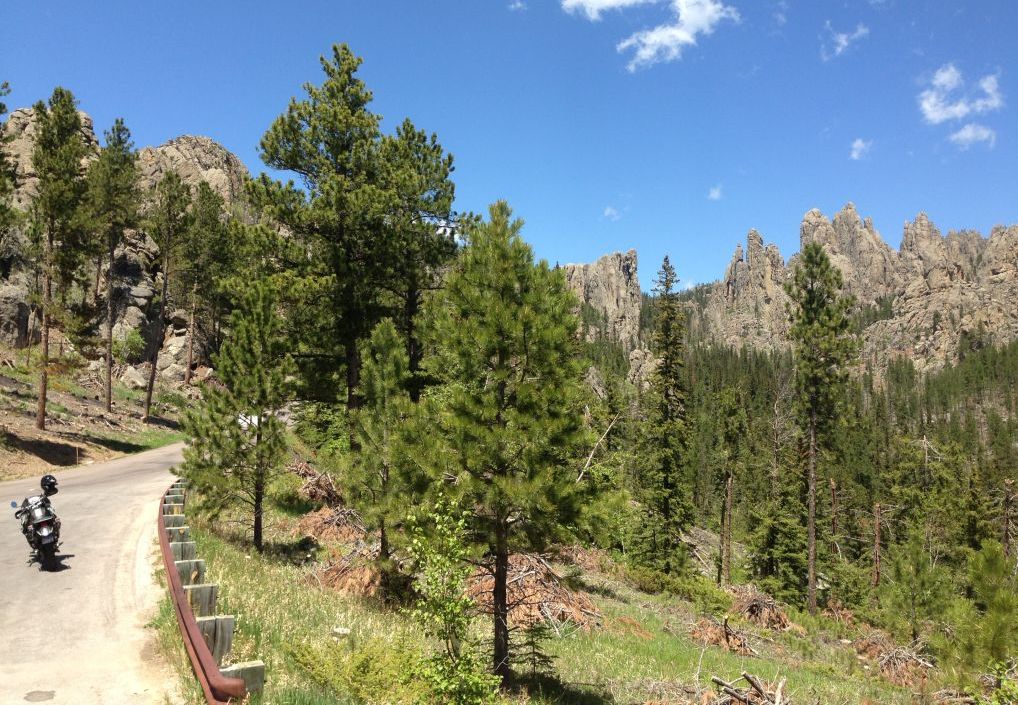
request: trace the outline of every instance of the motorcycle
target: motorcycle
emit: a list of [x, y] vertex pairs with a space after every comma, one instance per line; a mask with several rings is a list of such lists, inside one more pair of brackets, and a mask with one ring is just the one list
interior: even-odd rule
[[57, 493], [56, 479], [50, 474], [41, 479], [42, 495], [26, 497], [19, 508], [16, 501], [11, 501], [11, 507], [16, 509], [15, 518], [21, 521], [23, 534], [33, 551], [29, 563], [38, 561], [42, 570], [54, 570], [57, 564], [56, 552], [60, 544], [60, 520], [53, 509], [49, 497]]

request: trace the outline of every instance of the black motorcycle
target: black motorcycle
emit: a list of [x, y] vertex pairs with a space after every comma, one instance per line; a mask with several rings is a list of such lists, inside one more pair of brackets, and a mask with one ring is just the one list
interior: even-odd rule
[[16, 508], [15, 517], [21, 521], [22, 531], [33, 552], [29, 563], [38, 561], [42, 570], [54, 570], [57, 564], [56, 552], [59, 546], [60, 532], [60, 522], [48, 498], [57, 493], [57, 480], [51, 475], [45, 475], [41, 481], [42, 495], [26, 497], [19, 508], [16, 501], [11, 502], [12, 508]]

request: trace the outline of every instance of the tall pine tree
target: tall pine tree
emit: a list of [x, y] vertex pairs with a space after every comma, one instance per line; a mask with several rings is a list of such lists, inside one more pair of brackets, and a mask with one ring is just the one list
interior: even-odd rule
[[688, 444], [686, 415], [685, 362], [685, 315], [675, 287], [678, 281], [674, 268], [666, 255], [655, 284], [656, 325], [652, 345], [657, 364], [645, 402], [644, 460], [640, 480], [640, 497], [646, 512], [642, 550], [651, 565], [669, 574], [679, 573], [685, 567], [685, 556], [680, 537], [692, 520], [691, 484], [688, 480], [686, 452]]
[[105, 145], [100, 152], [98, 159], [90, 165], [87, 176], [89, 205], [92, 221], [104, 241], [107, 270], [106, 283], [105, 373], [104, 378], [105, 405], [107, 412], [112, 411], [112, 369], [114, 313], [114, 298], [116, 286], [115, 254], [126, 230], [137, 226], [140, 194], [138, 184], [138, 173], [134, 148], [129, 131], [122, 119], [118, 118], [111, 129], [105, 133]]
[[445, 383], [439, 395], [445, 403], [432, 423], [444, 441], [444, 451], [432, 459], [436, 475], [462, 503], [473, 508], [473, 536], [487, 557], [493, 578], [493, 671], [505, 681], [510, 673], [507, 579], [511, 553], [539, 549], [571, 523], [578, 509], [576, 445], [582, 432], [578, 403], [582, 379], [576, 347], [577, 320], [571, 312], [575, 304], [561, 272], [552, 270], [545, 261], [535, 264], [531, 248], [520, 237], [522, 222], [513, 219], [509, 206], [502, 201], [490, 207], [490, 220], [467, 233], [469, 242], [447, 278], [446, 285], [430, 302], [428, 341], [436, 352], [426, 363], [429, 371]]
[[800, 260], [786, 289], [791, 300], [788, 312], [790, 323], [789, 337], [794, 349], [797, 416], [803, 439], [807, 497], [807, 606], [812, 614], [817, 611], [817, 486], [818, 464], [822, 447], [830, 444], [832, 431], [836, 424], [838, 407], [847, 377], [847, 365], [855, 352], [855, 341], [850, 331], [851, 322], [849, 312], [853, 304], [852, 299], [841, 295], [842, 275], [831, 263], [821, 244], [813, 241], [802, 249]]
[[42, 274], [42, 338], [36, 427], [45, 430], [48, 382], [50, 333], [57, 312], [53, 296], [55, 284], [63, 299], [80, 269], [84, 240], [82, 227], [86, 188], [82, 165], [87, 149], [81, 133], [81, 123], [72, 92], [58, 87], [53, 92], [48, 104], [41, 101], [34, 106], [37, 134], [32, 155], [32, 164], [38, 178], [36, 195], [31, 206], [33, 229], [41, 239], [39, 268]]
[[352, 411], [359, 404], [360, 364], [359, 344], [384, 314], [380, 283], [390, 243], [383, 236], [392, 202], [378, 161], [379, 117], [367, 109], [373, 95], [356, 75], [361, 62], [346, 45], [334, 46], [332, 56], [320, 58], [325, 79], [321, 86], [305, 83], [303, 100], [292, 99], [286, 111], [275, 120], [260, 142], [262, 160], [272, 168], [297, 174], [304, 188], [263, 177], [252, 184], [251, 196], [266, 216], [290, 231], [283, 256], [290, 271], [284, 277], [289, 298], [288, 324], [299, 345], [295, 355], [304, 379], [303, 396], [328, 402], [335, 401], [336, 389], [345, 386], [347, 408]]
[[142, 421], [149, 421], [151, 404], [157, 370], [159, 353], [165, 336], [166, 311], [170, 289], [171, 273], [180, 239], [188, 229], [190, 216], [188, 211], [191, 201], [191, 191], [176, 172], [169, 170], [157, 184], [150, 219], [150, 232], [159, 247], [162, 263], [162, 284], [156, 318], [156, 337], [152, 344], [149, 359], [150, 363]]
[[214, 512], [239, 502], [251, 511], [254, 545], [260, 552], [263, 547], [263, 516], [265, 491], [271, 478], [281, 470], [286, 458], [286, 428], [278, 413], [290, 399], [290, 379], [294, 371], [285, 343], [276, 299], [268, 282], [255, 282], [245, 293], [231, 319], [231, 335], [214, 361], [219, 383], [205, 385], [203, 405], [185, 416], [184, 428], [194, 440], [186, 449], [183, 473], [206, 500], [206, 507]]

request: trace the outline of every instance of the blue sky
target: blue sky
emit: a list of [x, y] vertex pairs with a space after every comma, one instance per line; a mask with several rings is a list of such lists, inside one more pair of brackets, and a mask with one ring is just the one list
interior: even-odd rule
[[27, 106], [61, 84], [74, 91], [101, 131], [122, 115], [142, 147], [186, 133], [209, 135], [233, 151], [256, 173], [262, 169], [256, 148], [260, 136], [305, 81], [320, 82], [318, 56], [343, 41], [365, 60], [361, 73], [389, 130], [405, 117], [437, 135], [456, 158], [457, 208], [477, 211], [504, 197], [526, 221], [525, 235], [540, 256], [559, 263], [589, 261], [611, 250], [638, 249], [643, 286], [648, 289], [663, 255], [669, 253], [685, 283], [711, 281], [722, 274], [736, 243], [754, 226], [787, 257], [798, 248], [798, 226], [804, 212], [816, 206], [830, 216], [850, 199], [896, 247], [905, 221], [924, 209], [942, 230], [975, 228], [987, 235], [992, 225], [1018, 223], [1018, 126], [1011, 103], [1018, 94], [1018, 3], [881, 0], [389, 0], [313, 2], [79, 2], [49, 1], [0, 4], [0, 78], [13, 84], [8, 106]]

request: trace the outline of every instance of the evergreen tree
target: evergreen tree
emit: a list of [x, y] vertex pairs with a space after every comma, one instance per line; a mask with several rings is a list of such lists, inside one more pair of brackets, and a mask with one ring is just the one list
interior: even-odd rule
[[187, 303], [189, 311], [188, 338], [184, 378], [184, 383], [189, 385], [194, 365], [194, 343], [198, 330], [199, 315], [206, 312], [214, 319], [221, 315], [224, 304], [220, 281], [232, 274], [229, 269], [235, 258], [232, 252], [228, 225], [225, 219], [225, 205], [223, 197], [213, 190], [206, 181], [201, 181], [196, 192], [188, 225], [183, 234], [180, 251], [183, 262], [178, 280], [183, 298]]
[[802, 248], [801, 258], [786, 289], [791, 301], [789, 305], [790, 337], [794, 350], [798, 421], [804, 440], [804, 447], [807, 493], [807, 604], [811, 614], [817, 611], [816, 579], [817, 565], [817, 466], [822, 446], [830, 444], [839, 402], [847, 376], [847, 364], [853, 355], [855, 343], [850, 333], [851, 319], [848, 315], [853, 303], [851, 298], [841, 296], [842, 278], [840, 271], [832, 265], [821, 244], [813, 242]]
[[748, 421], [741, 396], [737, 390], [728, 387], [718, 396], [716, 409], [720, 427], [720, 431], [717, 438], [719, 445], [717, 451], [718, 461], [721, 468], [721, 481], [723, 497], [720, 526], [718, 580], [718, 584], [731, 584], [732, 540], [732, 530], [736, 477], [741, 475], [741, 469], [744, 464], [743, 455], [747, 449]]
[[[97, 160], [90, 165], [87, 176], [89, 205], [92, 221], [104, 240], [107, 267], [106, 285], [105, 375], [104, 379], [105, 405], [107, 412], [112, 411], [112, 369], [114, 313], [114, 295], [116, 286], [115, 252], [123, 238], [125, 230], [137, 227], [139, 202], [138, 173], [134, 148], [129, 131], [123, 120], [118, 118], [111, 129], [105, 133], [105, 144]], [[97, 267], [96, 277], [98, 282], [101, 267]]]
[[943, 572], [932, 560], [920, 537], [914, 535], [908, 542], [895, 548], [891, 556], [890, 587], [884, 605], [890, 615], [906, 620], [913, 643], [919, 639], [923, 625], [940, 617], [947, 606], [949, 585]]
[[384, 236], [393, 195], [385, 189], [378, 157], [379, 117], [367, 109], [373, 95], [356, 75], [361, 62], [346, 45], [334, 46], [331, 58], [321, 57], [325, 79], [321, 86], [305, 84], [305, 98], [291, 101], [285, 113], [277, 118], [261, 140], [261, 157], [270, 168], [298, 174], [304, 188], [271, 180], [264, 174], [250, 188], [251, 197], [266, 216], [289, 230], [282, 256], [289, 270], [285, 275], [289, 327], [299, 344], [296, 355], [304, 380], [303, 396], [332, 402], [344, 368], [347, 410], [354, 410], [359, 403], [360, 365], [359, 344], [385, 312], [380, 283], [391, 244]]
[[678, 278], [666, 255], [655, 284], [656, 324], [652, 345], [657, 362], [647, 400], [643, 453], [644, 459], [640, 480], [640, 499], [646, 511], [644, 544], [641, 548], [650, 564], [669, 574], [680, 572], [686, 564], [680, 536], [694, 518], [686, 454], [688, 445], [685, 379], [683, 369], [685, 358], [685, 316], [675, 288]]
[[162, 260], [162, 284], [156, 320], [156, 337], [151, 346], [149, 375], [147, 383], [143, 417], [143, 421], [148, 421], [150, 417], [151, 403], [157, 370], [158, 357], [165, 335], [165, 319], [170, 287], [170, 283], [175, 253], [179, 245], [179, 240], [188, 229], [190, 217], [188, 211], [191, 201], [190, 189], [175, 171], [168, 171], [156, 186], [150, 221], [151, 234], [159, 247]]
[[416, 328], [418, 315], [425, 293], [438, 287], [440, 270], [455, 254], [456, 246], [451, 230], [454, 226], [452, 208], [454, 185], [450, 178], [453, 168], [453, 157], [445, 153], [434, 134], [429, 136], [406, 119], [397, 129], [396, 134], [382, 139], [379, 159], [385, 171], [385, 183], [388, 190], [395, 195], [387, 223], [387, 236], [391, 249], [398, 255], [385, 260], [391, 271], [382, 278], [383, 285], [391, 292], [396, 302], [392, 312], [405, 342], [410, 378], [410, 395], [415, 402], [419, 401], [423, 380], [419, 379], [423, 351]]
[[577, 321], [570, 311], [576, 305], [560, 271], [553, 271], [544, 260], [535, 266], [532, 250], [520, 237], [521, 221], [513, 220], [509, 206], [502, 201], [490, 207], [490, 220], [467, 232], [468, 242], [441, 289], [430, 302], [428, 340], [436, 352], [427, 362], [427, 369], [445, 383], [439, 394], [444, 404], [432, 422], [446, 444], [432, 461], [435, 474], [460, 496], [461, 506], [473, 507], [472, 534], [487, 557], [494, 580], [493, 605], [493, 668], [504, 684], [510, 673], [507, 579], [510, 554], [540, 548], [570, 525], [576, 514], [579, 493], [573, 454], [582, 430], [578, 404], [581, 377], [576, 350]]
[[277, 302], [267, 282], [252, 283], [231, 318], [231, 335], [215, 361], [216, 376], [221, 384], [214, 383], [204, 386], [202, 405], [185, 416], [184, 427], [193, 440], [185, 450], [184, 475], [206, 501], [206, 509], [214, 513], [239, 502], [249, 507], [253, 518], [253, 540], [257, 551], [263, 549], [263, 504], [266, 487], [273, 476], [281, 470], [286, 458], [286, 428], [278, 413], [290, 397], [290, 379], [294, 370], [284, 342]]
[[61, 294], [62, 300], [79, 272], [84, 245], [82, 209], [85, 199], [86, 185], [82, 171], [82, 161], [88, 152], [81, 134], [81, 123], [74, 98], [70, 91], [58, 87], [53, 92], [48, 105], [40, 101], [34, 106], [37, 134], [32, 156], [32, 165], [38, 179], [37, 190], [31, 209], [34, 230], [41, 239], [42, 307], [42, 339], [36, 427], [45, 429], [48, 380], [50, 331], [57, 313], [53, 295], [54, 283]]
[[992, 664], [1018, 656], [1018, 579], [1000, 544], [992, 540], [987, 540], [979, 551], [972, 553], [969, 564], [969, 587], [972, 593], [975, 610], [974, 617], [962, 622], [955, 646], [962, 661], [976, 672], [984, 672]]
[[390, 533], [401, 524], [408, 508], [407, 501], [408, 492], [399, 465], [400, 430], [409, 418], [411, 403], [407, 390], [409, 379], [409, 366], [403, 343], [392, 321], [386, 318], [375, 327], [365, 349], [362, 383], [364, 402], [352, 417], [358, 451], [353, 453], [345, 484], [354, 503], [369, 527], [378, 531], [380, 538], [379, 560], [384, 574], [390, 570], [389, 562], [391, 551]]

